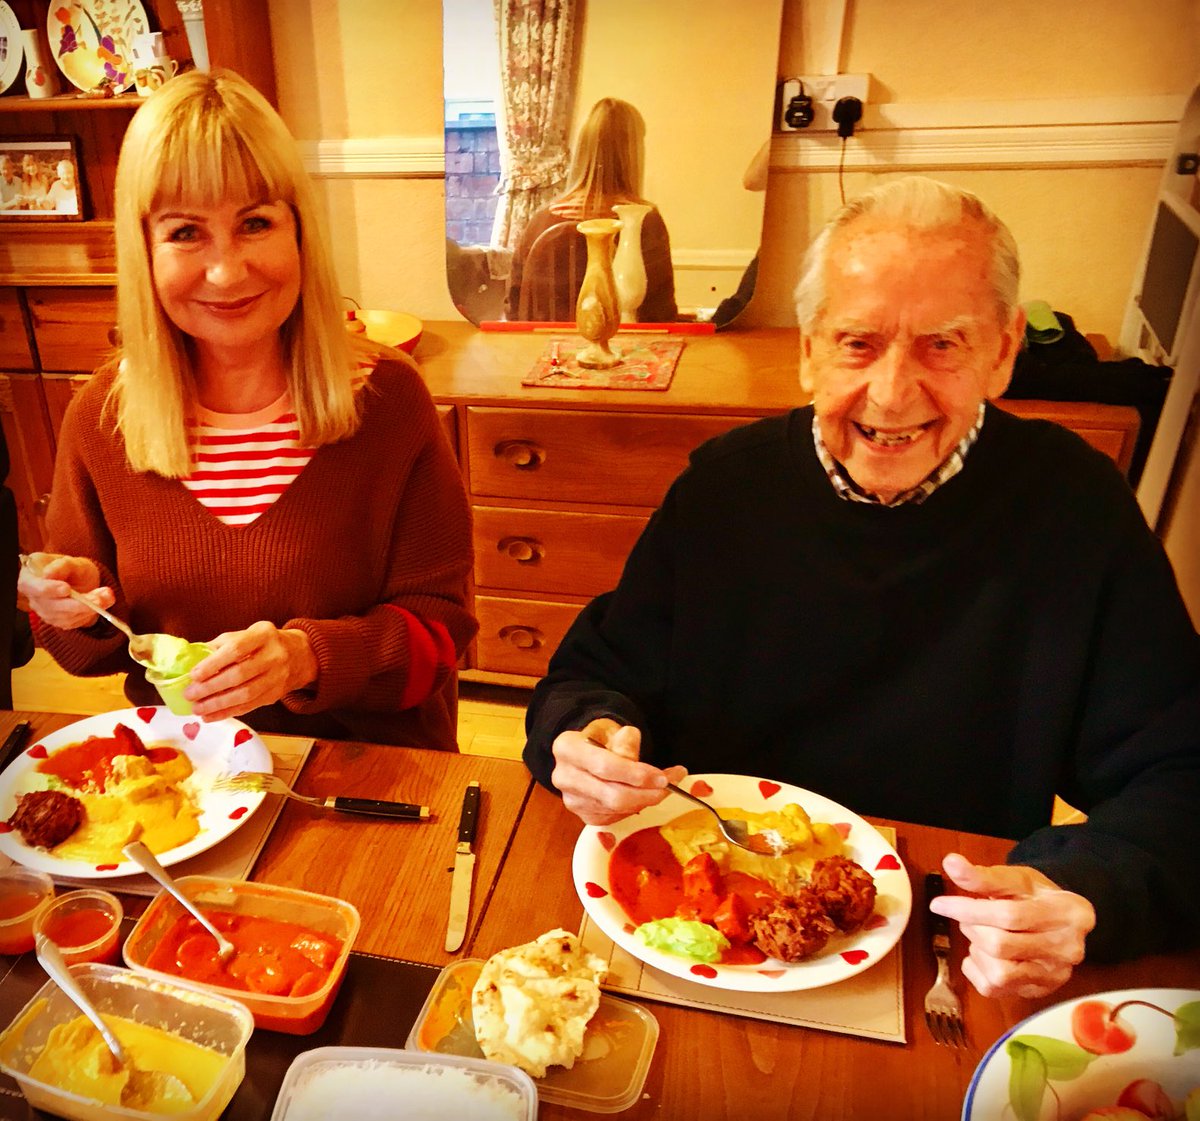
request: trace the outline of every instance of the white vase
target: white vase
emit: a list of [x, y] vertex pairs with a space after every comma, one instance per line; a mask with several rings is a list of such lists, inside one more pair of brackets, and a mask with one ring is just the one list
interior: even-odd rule
[[176, 0], [177, 7], [183, 19], [185, 32], [196, 70], [205, 71], [209, 69], [209, 59], [203, 12], [203, 0]]
[[60, 91], [58, 73], [42, 41], [39, 31], [35, 29], [21, 31], [26, 65], [26, 92], [29, 97], [38, 99], [56, 96]]
[[613, 206], [621, 223], [619, 239], [613, 262], [613, 270], [622, 322], [634, 322], [637, 318], [637, 312], [646, 295], [647, 279], [641, 248], [642, 221], [652, 208], [649, 204], [626, 203]]

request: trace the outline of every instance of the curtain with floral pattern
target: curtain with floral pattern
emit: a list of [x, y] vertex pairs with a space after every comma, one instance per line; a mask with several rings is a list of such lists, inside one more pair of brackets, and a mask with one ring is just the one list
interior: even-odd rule
[[494, 0], [498, 31], [503, 108], [503, 129], [500, 137], [501, 175], [497, 190], [499, 196], [492, 233], [492, 246], [513, 249], [530, 218], [559, 193], [565, 184], [569, 161], [568, 134], [574, 76], [574, 38], [579, 0]]

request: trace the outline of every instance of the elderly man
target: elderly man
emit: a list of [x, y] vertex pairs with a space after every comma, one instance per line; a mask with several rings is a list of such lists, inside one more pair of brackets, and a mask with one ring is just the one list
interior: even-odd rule
[[[586, 823], [608, 823], [662, 800], [664, 783], [689, 771], [752, 773], [816, 790], [862, 813], [1020, 839], [1003, 867], [981, 867], [948, 853], [942, 867], [960, 893], [935, 900], [932, 909], [959, 922], [971, 948], [963, 972], [984, 995], [1042, 995], [1061, 986], [1084, 955], [1112, 959], [1200, 942], [1200, 864], [1192, 854], [1200, 797], [1200, 647], [1163, 552], [1114, 466], [1073, 434], [1048, 422], [1022, 421], [986, 404], [1006, 388], [1022, 333], [1016, 246], [1007, 228], [973, 195], [924, 178], [890, 182], [845, 206], [810, 248], [797, 297], [802, 336], [802, 381], [814, 405], [740, 428], [697, 449], [633, 550], [618, 587], [587, 606], [555, 655], [528, 709], [526, 763]], [[1089, 813], [1087, 824], [1050, 827], [1055, 792]]]

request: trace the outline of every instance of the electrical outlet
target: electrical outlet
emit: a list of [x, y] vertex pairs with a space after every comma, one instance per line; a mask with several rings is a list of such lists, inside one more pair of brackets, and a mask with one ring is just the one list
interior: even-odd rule
[[813, 119], [805, 131], [836, 131], [837, 125], [832, 118], [833, 107], [840, 98], [849, 96], [856, 97], [866, 105], [869, 99], [870, 74], [849, 75], [806, 76], [787, 79], [780, 84], [780, 97], [777, 109], [776, 126], [779, 131], [788, 132], [797, 131], [784, 120], [784, 115], [792, 98], [802, 92], [812, 99]]

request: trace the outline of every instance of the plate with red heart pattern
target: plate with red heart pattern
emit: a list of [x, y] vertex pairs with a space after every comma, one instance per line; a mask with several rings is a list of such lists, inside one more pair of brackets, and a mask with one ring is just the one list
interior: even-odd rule
[[104, 865], [56, 857], [52, 851], [27, 845], [21, 835], [6, 824], [16, 809], [18, 795], [46, 785], [36, 768], [39, 762], [60, 749], [96, 737], [110, 737], [119, 723], [133, 729], [147, 747], [174, 747], [188, 757], [194, 772], [182, 784], [200, 810], [198, 834], [184, 845], [156, 854], [161, 865], [170, 866], [210, 848], [245, 824], [265, 798], [264, 792], [220, 792], [211, 788], [219, 773], [273, 770], [273, 761], [269, 750], [259, 735], [236, 719], [207, 723], [193, 717], [175, 715], [163, 706], [149, 706], [98, 714], [68, 725], [35, 741], [0, 774], [0, 852], [22, 865], [57, 876], [81, 879], [100, 879], [139, 874], [142, 869], [128, 860]]
[[748, 776], [708, 774], [687, 776], [682, 787], [718, 808], [735, 807], [755, 814], [796, 803], [806, 811], [811, 821], [833, 824], [844, 838], [843, 853], [872, 874], [877, 892], [874, 914], [860, 930], [831, 939], [824, 950], [805, 960], [787, 964], [772, 958], [757, 964], [709, 964], [646, 945], [636, 934], [632, 920], [610, 892], [609, 868], [612, 852], [623, 839], [642, 829], [664, 825], [696, 809], [679, 797], [669, 796], [662, 802], [610, 826], [585, 826], [576, 843], [573, 859], [573, 877], [578, 895], [589, 916], [614, 943], [648, 965], [675, 977], [721, 989], [751, 992], [782, 992], [816, 988], [834, 984], [865, 970], [882, 960], [901, 938], [912, 909], [912, 892], [908, 875], [896, 851], [878, 831], [858, 815], [826, 797], [801, 788]]

